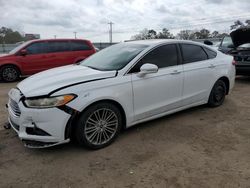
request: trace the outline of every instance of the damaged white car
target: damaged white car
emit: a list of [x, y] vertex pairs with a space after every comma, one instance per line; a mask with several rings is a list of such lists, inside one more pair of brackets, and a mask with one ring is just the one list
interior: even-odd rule
[[121, 129], [143, 122], [198, 105], [207, 104], [214, 107], [219, 106], [223, 103], [225, 96], [229, 94], [234, 85], [235, 69], [233, 58], [202, 44], [189, 41], [171, 40], [146, 40], [120, 43], [105, 49], [93, 55], [79, 64], [61, 67], [45, 71], [32, 76], [19, 83], [16, 88], [11, 89], [9, 93], [9, 101], [7, 105], [9, 114], [9, 122], [20, 138], [28, 147], [46, 147], [68, 142], [74, 137], [80, 144], [92, 149], [97, 149], [105, 147], [114, 141]]

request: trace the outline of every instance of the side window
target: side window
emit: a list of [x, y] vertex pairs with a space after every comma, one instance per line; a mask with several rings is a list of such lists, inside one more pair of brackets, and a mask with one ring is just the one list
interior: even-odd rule
[[175, 44], [171, 44], [167, 45], [161, 46], [155, 49], [150, 52], [145, 56], [131, 69], [129, 73], [132, 73], [139, 72], [142, 65], [147, 63], [154, 64], [158, 66], [158, 68], [162, 68], [167, 67], [174, 66], [178, 64], [178, 58], [177, 49]]
[[205, 52], [201, 46], [189, 44], [181, 44], [182, 53], [183, 55], [183, 59], [184, 63], [190, 63], [200, 61], [207, 60], [208, 58], [207, 54]]
[[83, 41], [71, 41], [71, 50], [74, 51], [78, 51], [91, 50], [91, 48], [87, 45], [89, 44], [87, 44]]
[[36, 42], [34, 43], [33, 43], [26, 48], [28, 54], [39, 54], [46, 53], [46, 42]]
[[203, 49], [204, 49], [207, 54], [209, 59], [212, 59], [216, 57], [217, 55], [218, 54], [214, 51], [204, 47]]
[[48, 42], [48, 52], [50, 53], [63, 52], [70, 51], [70, 47], [69, 42], [65, 41], [50, 41], [52, 42]]

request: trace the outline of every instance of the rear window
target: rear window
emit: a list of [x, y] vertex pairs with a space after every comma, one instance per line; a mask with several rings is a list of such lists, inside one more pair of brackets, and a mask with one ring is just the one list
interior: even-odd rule
[[74, 51], [78, 51], [91, 50], [91, 48], [86, 42], [82, 41], [72, 41], [70, 42], [71, 46], [71, 50]]
[[207, 54], [209, 59], [212, 59], [216, 57], [217, 55], [217, 53], [212, 50], [209, 49], [204, 47], [203, 49], [204, 49]]
[[184, 63], [190, 63], [200, 61], [207, 60], [208, 58], [207, 54], [205, 52], [201, 46], [189, 44], [181, 44], [182, 53], [183, 55], [183, 59]]

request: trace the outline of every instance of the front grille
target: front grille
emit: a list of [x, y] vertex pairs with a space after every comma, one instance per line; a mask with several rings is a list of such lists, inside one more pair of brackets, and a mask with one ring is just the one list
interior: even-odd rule
[[17, 103], [18, 102], [13, 101], [15, 100], [10, 99], [9, 102], [9, 106], [12, 113], [13, 111], [13, 113], [16, 117], [20, 117], [21, 113], [20, 109]]

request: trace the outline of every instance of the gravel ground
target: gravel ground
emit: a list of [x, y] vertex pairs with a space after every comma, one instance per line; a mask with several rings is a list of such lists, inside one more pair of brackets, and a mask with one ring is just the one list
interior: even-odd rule
[[113, 145], [101, 150], [93, 151], [87, 150], [71, 143], [47, 149], [25, 149], [13, 130], [4, 130], [2, 127], [8, 117], [4, 108], [7, 98], [7, 91], [16, 84], [0, 84], [0, 127], [0, 187], [101, 187], [129, 187], [185, 187], [210, 188], [223, 187], [227, 188], [234, 187], [250, 187], [250, 94], [250, 78], [238, 77], [232, 94], [228, 96], [223, 106], [214, 109], [203, 106], [197, 107], [152, 121], [138, 125], [123, 132]]

